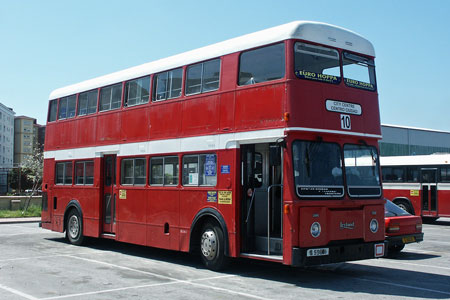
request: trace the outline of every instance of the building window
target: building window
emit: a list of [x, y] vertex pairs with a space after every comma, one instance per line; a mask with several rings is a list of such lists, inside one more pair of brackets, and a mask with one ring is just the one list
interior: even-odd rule
[[76, 100], [76, 95], [71, 95], [73, 96], [64, 97], [60, 99], [60, 104], [59, 108], [58, 119], [65, 119], [72, 118], [75, 116]]
[[197, 94], [216, 90], [219, 88], [220, 76], [220, 59], [217, 59], [193, 65], [187, 68], [186, 91], [186, 95]]
[[183, 71], [182, 68], [177, 69], [161, 73], [155, 75], [154, 84], [153, 100], [158, 101], [180, 97], [181, 96], [182, 82], [182, 75]]
[[120, 108], [121, 99], [122, 91], [122, 84], [120, 83], [114, 85], [102, 88], [100, 92], [100, 111], [104, 111], [116, 109]]
[[285, 55], [284, 44], [282, 43], [249, 51], [242, 53], [240, 57], [239, 74], [239, 85], [247, 85], [264, 82], [283, 78], [285, 74]]
[[151, 172], [150, 179], [150, 185], [178, 185], [178, 178], [179, 170], [178, 157], [174, 156], [169, 157], [155, 157], [150, 160], [150, 168]]
[[150, 81], [150, 75], [142, 78], [137, 79], [126, 82], [125, 89], [125, 95], [124, 106], [127, 107], [142, 104], [148, 103], [149, 99]]
[[65, 162], [61, 163], [56, 163], [56, 174], [55, 178], [56, 180], [55, 184], [67, 185], [71, 185], [72, 183], [72, 162]]
[[94, 172], [94, 162], [92, 161], [87, 161], [83, 162], [76, 162], [75, 167], [75, 183], [78, 185], [91, 185], [93, 184]]
[[196, 186], [214, 186], [217, 184], [217, 180], [216, 163], [217, 159], [215, 154], [201, 154], [199, 155], [187, 155], [183, 157], [183, 185]]
[[121, 185], [145, 185], [146, 179], [146, 158], [133, 158], [131, 159], [123, 159], [121, 163]]
[[94, 91], [84, 92], [79, 94], [78, 101], [78, 110], [77, 115], [87, 115], [91, 114], [96, 113], [97, 109], [97, 105], [98, 91], [96, 90], [92, 90]]

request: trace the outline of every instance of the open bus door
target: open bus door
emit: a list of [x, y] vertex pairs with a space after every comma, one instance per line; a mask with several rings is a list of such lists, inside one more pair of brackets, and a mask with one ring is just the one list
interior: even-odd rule
[[421, 199], [422, 203], [422, 216], [433, 217], [437, 217], [437, 204], [438, 200], [437, 183], [437, 168], [421, 168], [421, 189], [422, 195]]
[[282, 153], [279, 146], [265, 143], [263, 144], [241, 145], [241, 169], [242, 179], [241, 224], [241, 254], [245, 256], [269, 256], [273, 258], [282, 259], [283, 248], [282, 231], [283, 216], [282, 211]]
[[115, 234], [115, 224], [116, 202], [116, 193], [115, 189], [116, 181], [116, 155], [105, 155], [103, 158], [103, 180], [102, 184], [103, 190], [102, 198], [103, 216], [103, 232], [107, 234]]

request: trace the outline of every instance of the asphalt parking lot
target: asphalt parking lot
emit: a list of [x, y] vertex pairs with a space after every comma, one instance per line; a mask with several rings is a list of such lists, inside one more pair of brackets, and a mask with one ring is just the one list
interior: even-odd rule
[[225, 272], [213, 272], [205, 269], [197, 257], [187, 254], [132, 245], [106, 240], [90, 240], [87, 245], [79, 247], [68, 244], [62, 234], [40, 229], [37, 223], [23, 224], [0, 224], [0, 299], [284, 299], [450, 299], [450, 219], [442, 219], [433, 224], [424, 224], [425, 241], [419, 244], [410, 244], [395, 258], [387, 258], [314, 267], [303, 269], [243, 259], [234, 260]]

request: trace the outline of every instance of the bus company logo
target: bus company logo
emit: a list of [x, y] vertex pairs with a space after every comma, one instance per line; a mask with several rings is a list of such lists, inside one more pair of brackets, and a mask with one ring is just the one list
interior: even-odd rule
[[346, 229], [353, 230], [355, 227], [355, 223], [354, 221], [350, 223], [346, 222], [343, 222], [341, 221], [339, 226], [340, 230]]

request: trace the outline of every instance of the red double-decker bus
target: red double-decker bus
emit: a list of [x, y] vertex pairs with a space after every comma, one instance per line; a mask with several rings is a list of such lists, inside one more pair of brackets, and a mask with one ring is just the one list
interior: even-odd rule
[[377, 145], [381, 135], [373, 47], [366, 39], [346, 29], [322, 23], [299, 21], [272, 28], [55, 90], [50, 96], [45, 148], [42, 227], [64, 233], [72, 244], [81, 244], [85, 236], [113, 239], [118, 241], [175, 250], [198, 252], [207, 267], [219, 270], [230, 257], [242, 257], [279, 262], [287, 265], [302, 266], [379, 257], [384, 255], [384, 201], [382, 197]]
[[421, 216], [426, 221], [433, 221], [441, 217], [450, 217], [450, 154], [433, 154], [429, 155], [395, 156], [381, 158], [383, 188], [385, 197], [391, 200], [396, 204], [411, 214]]

